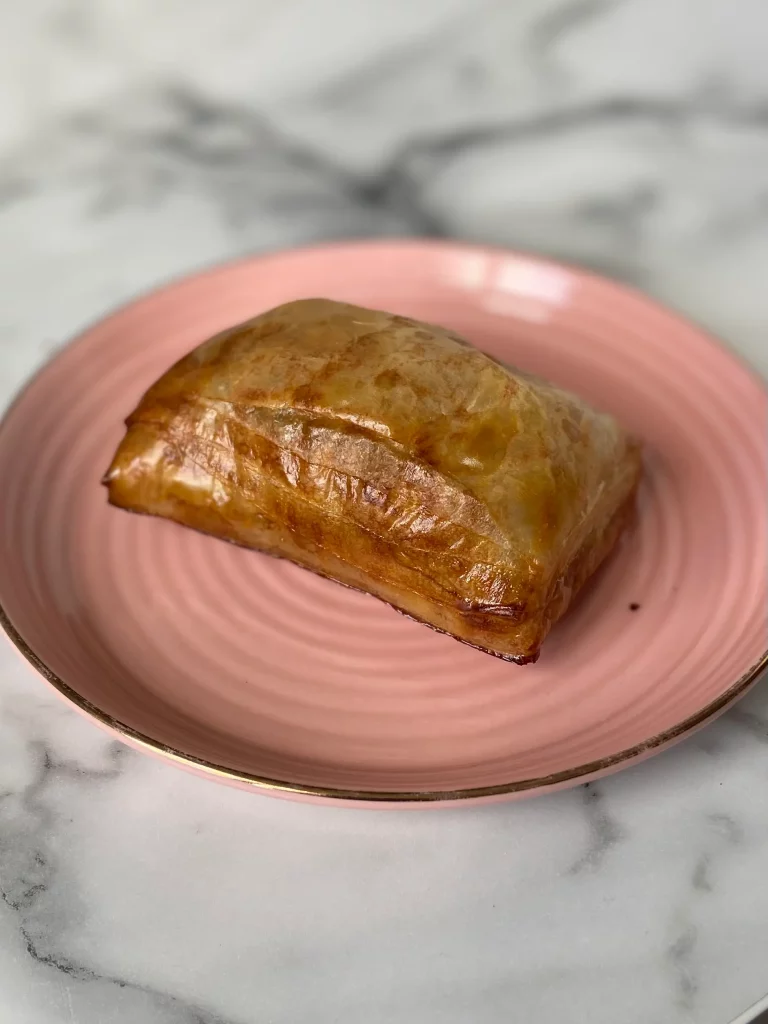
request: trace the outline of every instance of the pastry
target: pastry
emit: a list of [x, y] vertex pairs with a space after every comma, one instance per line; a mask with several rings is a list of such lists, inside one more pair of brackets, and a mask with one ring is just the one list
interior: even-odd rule
[[547, 633], [616, 543], [630, 517], [641, 469], [640, 446], [611, 418], [552, 385], [498, 363], [447, 328], [320, 298], [284, 304], [203, 343], [166, 372], [140, 400], [104, 479], [111, 503], [126, 510], [160, 516], [243, 546], [286, 558], [301, 566], [380, 598], [401, 612], [487, 652], [517, 663], [535, 662]]

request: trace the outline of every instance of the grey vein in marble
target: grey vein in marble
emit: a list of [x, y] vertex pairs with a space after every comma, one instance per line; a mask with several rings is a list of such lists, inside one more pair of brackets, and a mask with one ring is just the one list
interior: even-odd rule
[[36, 766], [33, 780], [18, 793], [6, 792], [0, 798], [0, 899], [17, 915], [19, 932], [26, 953], [36, 965], [58, 972], [68, 980], [67, 1001], [71, 1021], [76, 1021], [75, 1008], [82, 1005], [85, 1011], [102, 1003], [114, 1014], [111, 1019], [129, 1022], [151, 1013], [154, 1024], [233, 1024], [222, 1017], [140, 983], [118, 977], [106, 976], [55, 951], [46, 951], [46, 935], [51, 924], [50, 909], [38, 905], [56, 879], [56, 860], [46, 849], [46, 840], [56, 829], [57, 822], [44, 800], [46, 787], [64, 778], [81, 785], [101, 785], [120, 777], [129, 751], [117, 741], [109, 744], [106, 755], [108, 767], [96, 769], [66, 760], [58, 760], [43, 742], [30, 741], [29, 749]]
[[768, 720], [753, 712], [747, 711], [740, 707], [736, 707], [730, 713], [728, 719], [729, 723], [737, 725], [741, 729], [749, 733], [751, 737], [763, 743], [768, 743]]
[[586, 850], [573, 864], [569, 870], [571, 874], [578, 874], [585, 870], [597, 870], [611, 850], [624, 836], [624, 831], [617, 821], [610, 815], [604, 805], [604, 795], [599, 783], [587, 783], [582, 789], [582, 797], [589, 830], [589, 842]]

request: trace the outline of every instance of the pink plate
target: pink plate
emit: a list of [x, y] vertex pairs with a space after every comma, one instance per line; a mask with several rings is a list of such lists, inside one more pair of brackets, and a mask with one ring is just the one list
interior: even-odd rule
[[[19, 649], [61, 694], [125, 741], [222, 780], [287, 795], [375, 803], [486, 800], [559, 788], [616, 770], [688, 735], [745, 693], [767, 660], [766, 521], [767, 517], [766, 394], [762, 385], [738, 360], [698, 330], [629, 290], [591, 275], [526, 256], [454, 244], [384, 243], [338, 245], [253, 259], [184, 280], [136, 302], [89, 330], [48, 364], [16, 401], [0, 427], [0, 603], [5, 629]], [[495, 356], [551, 379], [612, 413], [647, 442], [647, 471], [637, 526], [544, 646], [539, 664], [522, 668], [496, 660], [401, 617], [384, 605], [291, 566], [160, 521], [112, 509], [99, 482], [137, 398], [172, 362], [213, 333], [285, 300], [324, 295], [449, 325]]]

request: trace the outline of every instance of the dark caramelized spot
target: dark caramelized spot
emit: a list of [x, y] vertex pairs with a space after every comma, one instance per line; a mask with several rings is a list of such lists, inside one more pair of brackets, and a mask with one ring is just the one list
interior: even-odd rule
[[479, 464], [478, 468], [487, 473], [494, 471], [500, 465], [506, 450], [506, 438], [498, 426], [486, 421], [478, 424], [477, 429], [467, 431], [466, 447], [472, 458]]
[[403, 382], [401, 374], [395, 368], [390, 368], [379, 373], [374, 380], [375, 385], [382, 389], [387, 390]]
[[242, 400], [244, 405], [248, 405], [257, 406], [262, 405], [268, 401], [269, 397], [269, 393], [266, 389], [256, 388], [244, 390], [242, 394]]
[[433, 425], [423, 427], [417, 431], [412, 442], [413, 452], [416, 458], [429, 465], [433, 465], [437, 460], [435, 430], [435, 425]]
[[293, 404], [300, 408], [312, 408], [318, 405], [321, 401], [322, 396], [320, 390], [316, 387], [309, 383], [305, 383], [294, 389], [292, 397]]

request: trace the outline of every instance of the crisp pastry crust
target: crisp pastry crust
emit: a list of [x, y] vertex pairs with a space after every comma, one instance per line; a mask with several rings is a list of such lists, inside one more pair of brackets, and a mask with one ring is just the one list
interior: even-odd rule
[[286, 304], [212, 338], [174, 365], [141, 399], [104, 480], [112, 504], [136, 512], [161, 516], [217, 537], [278, 556], [377, 597], [410, 616], [494, 655], [521, 663], [535, 661], [547, 633], [616, 542], [630, 516], [641, 469], [640, 447], [609, 417], [547, 383], [505, 367], [445, 328], [329, 300], [309, 299]]

